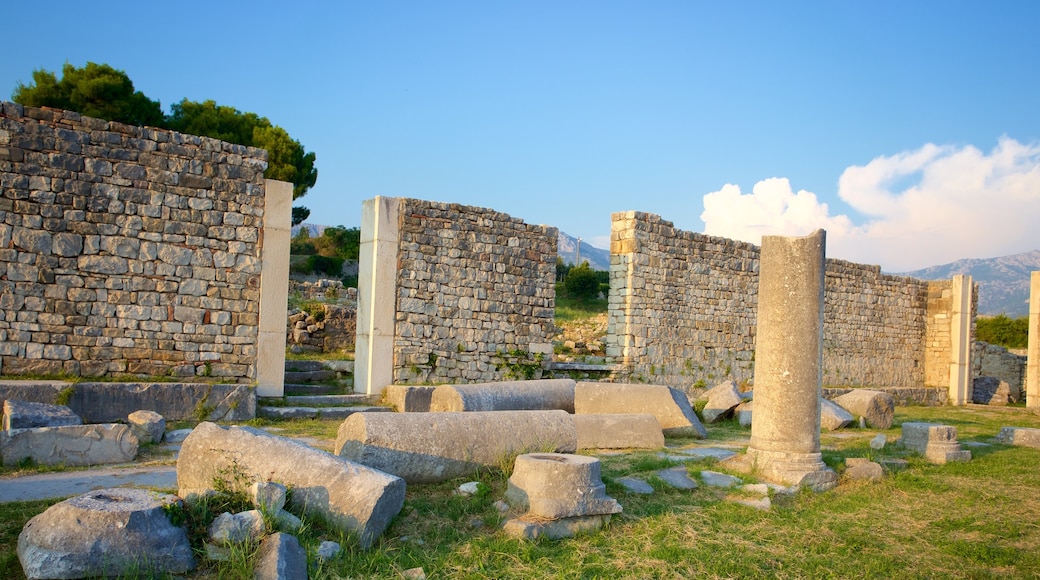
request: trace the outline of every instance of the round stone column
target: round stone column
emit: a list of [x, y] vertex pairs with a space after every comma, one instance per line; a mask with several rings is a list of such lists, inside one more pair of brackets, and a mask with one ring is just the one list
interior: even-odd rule
[[785, 484], [807, 485], [818, 490], [829, 489], [835, 485], [838, 476], [822, 462], [820, 450], [823, 320], [825, 269], [825, 231], [819, 230], [805, 237], [763, 236], [760, 257], [754, 381], [754, 413], [748, 457], [763, 477]]

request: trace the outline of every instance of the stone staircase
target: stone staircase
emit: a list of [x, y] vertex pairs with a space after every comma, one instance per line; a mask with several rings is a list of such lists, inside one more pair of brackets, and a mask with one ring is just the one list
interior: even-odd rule
[[353, 361], [316, 361], [286, 361], [284, 397], [278, 398], [259, 398], [257, 408], [257, 416], [270, 419], [302, 419], [306, 418], [343, 419], [356, 412], [377, 412], [392, 411], [389, 407], [380, 405], [377, 397], [350, 392], [353, 376]]

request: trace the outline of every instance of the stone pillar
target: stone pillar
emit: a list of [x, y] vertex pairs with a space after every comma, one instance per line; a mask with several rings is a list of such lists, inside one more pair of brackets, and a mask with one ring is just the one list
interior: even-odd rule
[[1026, 386], [1026, 408], [1040, 408], [1040, 271], [1033, 271], [1031, 275], [1031, 280], [1029, 306], [1027, 361], [1025, 382]]
[[973, 287], [972, 277], [968, 275], [955, 275], [952, 280], [951, 317], [951, 349], [949, 391], [949, 398], [952, 405], [966, 405], [972, 401], [971, 357], [972, 347], [972, 309]]
[[805, 237], [763, 236], [760, 263], [754, 380], [755, 390], [754, 418], [747, 456], [764, 478], [785, 484], [807, 485], [816, 490], [827, 490], [836, 484], [837, 475], [823, 463], [820, 451], [823, 321], [825, 274], [825, 231], [819, 230]]
[[398, 198], [378, 196], [363, 202], [359, 262], [357, 330], [355, 352], [355, 392], [378, 396], [384, 387], [393, 383], [395, 317], [397, 306], [397, 285], [398, 247], [400, 236], [400, 212], [401, 202]]
[[256, 366], [257, 396], [282, 397], [284, 390], [286, 328], [293, 187], [291, 183], [267, 179], [265, 187], [265, 202], [261, 256], [259, 325]]

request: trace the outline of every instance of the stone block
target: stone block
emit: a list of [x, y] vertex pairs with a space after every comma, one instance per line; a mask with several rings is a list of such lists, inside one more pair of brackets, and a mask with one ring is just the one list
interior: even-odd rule
[[611, 515], [594, 515], [560, 519], [547, 521], [534, 516], [518, 518], [507, 520], [503, 526], [503, 531], [509, 536], [522, 539], [533, 540], [543, 537], [550, 539], [559, 539], [568, 538], [583, 534], [594, 533], [610, 522]]
[[128, 415], [127, 419], [131, 429], [138, 438], [141, 443], [156, 443], [161, 442], [165, 433], [166, 424], [162, 415], [153, 411], [143, 410], [138, 410]]
[[83, 420], [67, 406], [7, 399], [3, 404], [2, 430], [45, 427], [53, 427], [71, 425], [81, 425]]
[[866, 389], [855, 389], [832, 400], [855, 417], [863, 417], [867, 425], [876, 429], [887, 429], [891, 427], [894, 414], [895, 403], [891, 395], [883, 392]]
[[337, 455], [401, 477], [410, 483], [436, 482], [471, 475], [480, 468], [499, 467], [514, 455], [536, 451], [572, 453], [577, 449], [577, 431], [569, 415], [561, 410], [542, 411], [445, 412], [437, 413], [357, 413], [347, 418], [340, 426], [335, 446]]
[[956, 428], [951, 426], [922, 422], [908, 422], [902, 424], [901, 446], [923, 456], [932, 463], [943, 464], [953, 461], [967, 461], [971, 459], [970, 451], [962, 450], [957, 440]]
[[1007, 445], [1031, 447], [1040, 449], [1040, 429], [1035, 428], [1003, 427], [995, 438], [1000, 442]]
[[701, 413], [705, 423], [714, 423], [730, 416], [732, 411], [744, 401], [734, 381], [726, 381], [703, 393], [702, 398], [707, 398], [707, 403]]
[[274, 533], [264, 538], [259, 547], [254, 572], [254, 580], [308, 580], [307, 557], [306, 550], [302, 547], [297, 538], [291, 535], [282, 533]]
[[129, 462], [136, 457], [139, 441], [127, 425], [115, 424], [92, 424], [10, 430], [0, 432], [0, 455], [5, 466], [15, 465], [28, 458], [38, 464], [45, 465], [85, 466]]
[[154, 577], [184, 574], [196, 566], [185, 529], [171, 523], [163, 508], [181, 502], [176, 496], [131, 488], [116, 488], [92, 491], [56, 504], [28, 521], [18, 537], [17, 555], [27, 578], [78, 578], [123, 575]]
[[577, 449], [656, 449], [664, 446], [664, 435], [659, 423], [654, 415], [644, 414], [621, 415], [617, 414], [571, 415], [577, 434]]
[[754, 400], [750, 401], [746, 401], [740, 404], [734, 411], [740, 426], [746, 428], [750, 428], [752, 425]]
[[556, 519], [571, 517], [620, 513], [622, 509], [615, 499], [606, 496], [600, 473], [600, 463], [598, 459], [586, 456], [552, 453], [523, 454], [516, 458], [505, 496], [506, 501], [512, 506], [527, 510], [527, 514], [543, 518]]
[[140, 410], [150, 410], [160, 414], [168, 420], [246, 421], [256, 417], [256, 391], [248, 385], [239, 384], [181, 383], [78, 383], [68, 405], [87, 422], [110, 422], [124, 420], [130, 413]]
[[540, 379], [542, 380], [510, 381], [455, 385], [440, 385], [431, 393], [430, 412], [496, 411], [515, 410], [563, 410], [573, 414], [575, 397], [575, 382], [571, 379]]
[[656, 416], [665, 436], [691, 436], [701, 438], [707, 438], [707, 432], [694, 411], [686, 395], [681, 391], [668, 386], [639, 384], [578, 382], [575, 387], [575, 414], [651, 414]]
[[1012, 394], [1011, 389], [1008, 383], [995, 377], [983, 376], [974, 378], [972, 389], [972, 402], [976, 404], [999, 406], [1007, 406], [1011, 400]]
[[433, 393], [437, 387], [433, 386], [399, 385], [388, 385], [383, 390], [383, 402], [392, 406], [399, 412], [429, 412]]
[[248, 427], [222, 427], [206, 421], [199, 424], [182, 444], [177, 463], [177, 478], [181, 496], [186, 498], [193, 494], [203, 494], [213, 488], [215, 479], [240, 475], [247, 485], [259, 481], [273, 481], [292, 488], [290, 506], [325, 519], [346, 532], [356, 533], [362, 547], [367, 548], [386, 528], [404, 504], [405, 482], [399, 478], [307, 446], [301, 443]]

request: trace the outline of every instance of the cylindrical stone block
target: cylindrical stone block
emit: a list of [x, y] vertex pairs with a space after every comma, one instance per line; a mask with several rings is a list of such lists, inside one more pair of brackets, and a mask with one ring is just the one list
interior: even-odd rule
[[819, 230], [804, 237], [764, 236], [761, 248], [757, 316], [754, 419], [748, 452], [764, 475], [788, 483], [800, 483], [806, 473], [827, 470], [820, 456], [820, 424], [822, 381], [822, 342], [825, 274], [825, 231]]
[[575, 381], [571, 379], [541, 379], [543, 380], [512, 381], [451, 385], [441, 385], [434, 389], [430, 404], [430, 412], [495, 411], [520, 410], [562, 410], [570, 413], [574, 413], [575, 397]]
[[514, 455], [536, 451], [574, 453], [577, 445], [577, 433], [570, 415], [560, 410], [544, 411], [445, 412], [437, 413], [356, 413], [347, 418], [339, 428], [335, 449], [337, 455], [400, 477], [409, 483], [435, 482], [470, 475], [480, 468], [499, 467], [509, 462]]
[[530, 515], [552, 519], [581, 516], [615, 514], [623, 511], [617, 501], [605, 495], [605, 487], [601, 479], [599, 460], [592, 457], [569, 454], [545, 453], [519, 455], [516, 459], [505, 496], [510, 505], [527, 509]]

